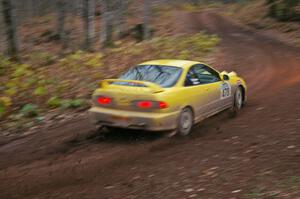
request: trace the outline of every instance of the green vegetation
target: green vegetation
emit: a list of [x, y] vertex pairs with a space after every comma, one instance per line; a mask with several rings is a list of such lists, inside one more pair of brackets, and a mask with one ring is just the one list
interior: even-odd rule
[[202, 60], [214, 51], [220, 39], [215, 35], [210, 35], [203, 33], [197, 33], [199, 34], [164, 37], [156, 37], [151, 40], [137, 43], [131, 41], [121, 42], [116, 42], [114, 47], [106, 50], [104, 54], [98, 53], [91, 53], [80, 51], [68, 54], [61, 58], [42, 52], [25, 55], [23, 59], [25, 63], [18, 63], [10, 61], [4, 57], [0, 57], [0, 81], [5, 83], [0, 88], [0, 118], [6, 121], [6, 128], [16, 127], [20, 129], [37, 120], [49, 110], [54, 109], [62, 110], [79, 108], [88, 106], [88, 102], [92, 93], [97, 86], [98, 81], [101, 79], [118, 75], [132, 65], [146, 60], [157, 59], [181, 59]]
[[8, 58], [5, 57], [0, 54], [0, 75], [4, 75], [4, 74], [9, 67], [11, 63]]
[[61, 104], [61, 107], [64, 109], [74, 108], [78, 108], [84, 105], [85, 101], [84, 103], [84, 100], [80, 99], [72, 99], [74, 100], [66, 99], [68, 100], [63, 100]]
[[27, 104], [25, 105], [21, 108], [20, 113], [25, 117], [33, 117], [38, 116], [38, 106], [34, 104]]
[[[226, 2], [220, 1], [204, 1], [206, 2], [201, 1], [200, 2], [195, 4], [196, 3], [187, 3], [181, 4], [181, 6], [182, 10], [190, 12], [195, 12], [200, 11], [204, 9], [211, 8], [220, 8], [224, 7], [225, 3]], [[235, 3], [241, 3], [246, 3], [247, 0], [241, 0]]]
[[282, 186], [287, 188], [294, 189], [292, 188], [296, 189], [299, 189], [300, 187], [300, 176], [291, 176], [289, 177], [285, 180], [283, 181]]
[[47, 102], [48, 107], [51, 108], [57, 108], [59, 107], [63, 109], [76, 108], [78, 108], [84, 106], [86, 103], [87, 102], [83, 99], [64, 99], [64, 100], [59, 98], [55, 96], [56, 97], [51, 97]]
[[274, 190], [272, 191], [263, 186], [256, 187], [251, 190], [247, 193], [245, 194], [246, 198], [252, 199], [269, 198], [280, 198], [280, 194], [285, 193], [293, 192], [299, 190], [300, 186], [300, 177], [298, 176], [291, 176], [284, 179], [281, 181], [274, 183], [274, 187], [273, 185]]
[[182, 9], [186, 11], [192, 12], [197, 11], [199, 11], [199, 5], [197, 5], [189, 3], [184, 3], [186, 4], [182, 4]]
[[256, 188], [250, 191], [249, 193], [245, 194], [246, 198], [253, 199], [270, 198], [268, 199], [278, 198], [278, 195], [281, 193], [278, 191], [270, 191], [263, 187], [259, 188]]
[[3, 116], [10, 107], [12, 105], [12, 101], [10, 97], [0, 97], [0, 118]]
[[33, 52], [27, 57], [26, 57], [30, 63], [33, 63], [31, 64], [37, 67], [40, 66], [47, 66], [52, 64], [56, 61], [56, 57], [46, 52]]
[[37, 87], [34, 91], [34, 95], [41, 96], [46, 94], [46, 88], [41, 86], [39, 87]]
[[210, 35], [203, 33], [197, 33], [199, 34], [177, 36], [169, 37], [156, 37], [151, 40], [147, 42], [133, 44], [131, 43], [111, 50], [113, 51], [111, 52], [124, 54], [124, 56], [134, 56], [142, 54], [148, 55], [145, 59], [184, 59], [199, 60], [204, 58], [207, 54], [212, 53], [219, 41], [218, 36], [214, 35]]
[[246, 194], [246, 197], [250, 199], [258, 199], [262, 197], [263, 197], [264, 193], [263, 194], [263, 190], [257, 188], [250, 191], [250, 192]]
[[300, 21], [300, 13], [299, 8], [300, 4], [300, 0], [266, 0], [266, 2], [269, 7], [268, 16], [269, 16], [278, 20], [279, 21]]
[[62, 102], [62, 100], [56, 96], [52, 97], [47, 101], [47, 106], [50, 108], [57, 108], [61, 106]]
[[81, 51], [75, 51], [77, 52], [67, 55], [66, 57], [59, 60], [60, 64], [64, 67], [69, 67], [75, 69], [79, 67], [88, 67], [86, 68], [93, 67], [101, 67], [103, 64], [103, 59], [102, 61], [103, 55], [100, 53], [89, 53]]

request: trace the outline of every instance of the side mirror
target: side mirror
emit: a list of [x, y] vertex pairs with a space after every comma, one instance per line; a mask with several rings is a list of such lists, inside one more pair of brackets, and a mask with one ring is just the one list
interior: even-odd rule
[[222, 76], [223, 81], [228, 81], [230, 79], [228, 75], [224, 74], [223, 73], [223, 78]]

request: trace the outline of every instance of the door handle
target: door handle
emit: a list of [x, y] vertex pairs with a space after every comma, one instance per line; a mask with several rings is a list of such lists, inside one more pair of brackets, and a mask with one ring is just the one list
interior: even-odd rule
[[206, 91], [209, 91], [209, 88], [205, 88]]

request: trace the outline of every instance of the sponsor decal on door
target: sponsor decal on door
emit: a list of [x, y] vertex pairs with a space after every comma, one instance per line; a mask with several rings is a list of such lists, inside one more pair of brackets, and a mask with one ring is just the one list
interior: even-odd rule
[[231, 96], [231, 87], [229, 83], [226, 82], [222, 84], [221, 87], [221, 99], [227, 98]]

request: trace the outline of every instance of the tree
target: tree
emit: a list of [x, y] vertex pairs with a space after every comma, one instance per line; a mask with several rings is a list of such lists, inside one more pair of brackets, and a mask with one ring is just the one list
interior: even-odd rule
[[15, 10], [11, 0], [2, 0], [2, 9], [5, 27], [6, 31], [7, 43], [7, 51], [9, 56], [13, 59], [18, 60], [19, 47], [18, 43], [17, 28], [15, 12]]
[[94, 37], [94, 21], [95, 7], [94, 0], [84, 0], [83, 5], [83, 12], [84, 22], [85, 38], [84, 49], [89, 50], [90, 50], [91, 46], [91, 43]]
[[66, 34], [65, 28], [66, 8], [66, 4], [65, 0], [58, 0], [57, 3], [58, 18], [57, 21], [57, 33], [59, 37], [59, 39], [63, 45], [63, 48], [65, 48], [67, 47]]
[[196, 6], [199, 5], [199, 0], [191, 0], [191, 3]]
[[149, 39], [151, 35], [151, 31], [149, 26], [150, 16], [150, 0], [144, 0], [144, 14], [143, 31], [143, 39], [145, 40]]
[[4, 52], [6, 49], [4, 34], [5, 33], [4, 30], [5, 28], [2, 15], [2, 3], [0, 0], [0, 54], [4, 53]]
[[300, 13], [297, 9], [300, 3], [300, 0], [267, 0], [266, 3], [269, 7], [268, 16], [276, 19], [279, 21], [300, 21]]
[[113, 25], [112, 21], [113, 17], [112, 16], [112, 5], [111, 0], [101, 0], [102, 14], [101, 33], [101, 37], [100, 39], [102, 47], [106, 47], [112, 45], [113, 43]]
[[118, 8], [116, 14], [116, 19], [117, 17], [116, 22], [117, 20], [116, 29], [116, 34], [119, 39], [123, 37], [124, 36], [125, 28], [125, 20], [124, 16], [126, 11], [127, 5], [127, 0], [118, 0]]

